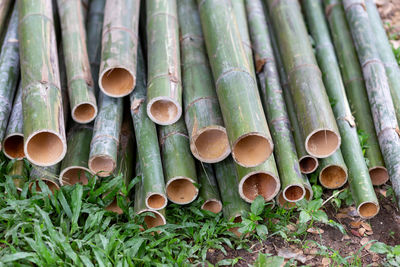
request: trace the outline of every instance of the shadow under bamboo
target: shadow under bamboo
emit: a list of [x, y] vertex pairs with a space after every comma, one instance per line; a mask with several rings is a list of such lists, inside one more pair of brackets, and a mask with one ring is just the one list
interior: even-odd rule
[[197, 162], [197, 171], [200, 187], [201, 185], [199, 195], [204, 201], [201, 207], [201, 209], [210, 211], [214, 213], [218, 213], [222, 211], [222, 203], [220, 199], [220, 196], [218, 187], [212, 166], [212, 165], [205, 163]]
[[59, 177], [58, 176], [60, 170], [61, 164], [62, 163], [58, 163], [58, 164], [51, 166], [44, 167], [33, 165], [30, 174], [30, 178], [31, 180], [29, 185], [29, 189], [32, 193], [33, 187], [35, 187], [37, 192], [41, 192], [41, 189], [39, 185], [39, 180], [43, 181], [48, 187], [53, 194], [55, 191], [60, 189]]

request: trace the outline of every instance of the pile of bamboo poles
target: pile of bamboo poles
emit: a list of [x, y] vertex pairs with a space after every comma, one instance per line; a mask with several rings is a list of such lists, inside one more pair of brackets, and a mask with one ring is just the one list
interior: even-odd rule
[[[132, 202], [136, 213], [151, 212], [155, 215], [144, 218], [148, 227], [166, 224], [165, 209], [169, 201], [181, 205], [189, 204], [199, 196], [203, 199], [202, 208], [215, 213], [222, 212], [226, 218], [238, 222], [258, 195], [285, 208], [294, 207], [301, 199], [312, 200], [313, 192], [307, 175], [316, 174], [321, 185], [328, 189], [338, 189], [348, 183], [359, 215], [364, 218], [371, 218], [379, 212], [379, 204], [373, 187], [391, 181], [396, 196], [400, 199], [400, 144], [398, 122], [400, 115], [399, 70], [373, 0], [250, 0], [90, 0], [42, 0], [18, 1], [0, 0], [0, 33], [2, 47], [0, 57], [0, 139], [4, 155], [15, 161], [11, 173], [19, 191], [27, 184], [32, 191], [41, 191], [40, 179], [54, 192], [62, 186], [78, 183], [87, 184], [93, 175], [99, 178], [122, 174], [127, 185], [136, 174], [141, 179], [125, 200]], [[108, 210], [123, 213], [116, 200], [107, 193], [103, 196]], [[23, 181], [24, 157], [32, 164], [29, 180]], [[360, 133], [367, 137], [364, 152], [359, 139]]]

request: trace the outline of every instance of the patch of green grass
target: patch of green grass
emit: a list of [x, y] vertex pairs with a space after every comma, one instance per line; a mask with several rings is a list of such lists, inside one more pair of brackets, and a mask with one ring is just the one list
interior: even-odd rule
[[387, 245], [381, 242], [376, 242], [371, 246], [370, 251], [373, 252], [385, 255], [386, 259], [386, 260], [383, 264], [383, 266], [400, 266], [400, 245], [392, 246]]

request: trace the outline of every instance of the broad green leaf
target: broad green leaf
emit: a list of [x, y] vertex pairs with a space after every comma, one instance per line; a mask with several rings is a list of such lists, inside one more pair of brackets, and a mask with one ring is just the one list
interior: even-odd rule
[[370, 251], [373, 252], [381, 254], [387, 253], [390, 251], [387, 249], [387, 245], [381, 242], [376, 242], [371, 246]]
[[251, 205], [251, 212], [256, 215], [260, 215], [262, 212], [264, 208], [265, 202], [264, 198], [260, 195], [254, 199], [254, 200]]
[[302, 223], [300, 224], [306, 223], [311, 220], [311, 216], [305, 211], [301, 211], [299, 217], [299, 223]]

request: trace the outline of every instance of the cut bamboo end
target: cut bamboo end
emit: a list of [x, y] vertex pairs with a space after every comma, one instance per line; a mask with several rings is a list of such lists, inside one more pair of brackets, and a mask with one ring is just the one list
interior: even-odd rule
[[178, 121], [182, 113], [182, 109], [180, 104], [175, 100], [171, 98], [165, 97], [157, 97], [159, 98], [154, 98], [148, 103], [147, 108], [147, 113], [151, 120], [156, 123], [160, 125], [169, 125], [174, 123]]
[[369, 169], [369, 172], [372, 183], [375, 186], [383, 185], [384, 184], [389, 180], [389, 176], [386, 168], [381, 166], [377, 166], [379, 167], [374, 167]]
[[323, 186], [328, 189], [336, 189], [342, 187], [347, 181], [348, 176], [347, 171], [340, 166], [336, 165], [329, 165], [322, 169], [319, 175], [319, 180], [322, 186]]
[[208, 199], [210, 200], [206, 200], [201, 207], [201, 209], [210, 211], [211, 212], [216, 213], [216, 214], [222, 211], [222, 204], [220, 200], [214, 199]]
[[159, 210], [165, 208], [167, 204], [167, 199], [164, 195], [156, 193], [152, 193], [147, 196], [146, 199], [146, 207], [150, 208], [148, 209]]
[[72, 116], [73, 120], [77, 122], [82, 124], [91, 122], [92, 121], [96, 118], [97, 114], [98, 111], [96, 106], [91, 103], [82, 103], [82, 104], [75, 106], [72, 111]]
[[240, 137], [233, 146], [232, 151], [232, 155], [235, 161], [240, 165], [244, 167], [254, 167], [260, 165], [268, 159], [272, 153], [273, 149], [273, 143], [268, 138], [257, 133], [250, 133]]
[[110, 68], [104, 70], [99, 79], [99, 85], [103, 93], [111, 97], [123, 97], [129, 95], [134, 89], [136, 83], [134, 74], [131, 73], [128, 69], [124, 68]]
[[312, 156], [308, 155], [301, 157], [299, 160], [300, 171], [304, 174], [308, 174], [312, 173], [318, 168], [319, 164], [318, 159]]
[[32, 163], [39, 166], [49, 166], [54, 165], [61, 161], [64, 157], [67, 150], [67, 146], [65, 141], [59, 133], [48, 131], [41, 131], [32, 134], [28, 136], [24, 146], [24, 152], [28, 160]]
[[371, 218], [378, 214], [380, 209], [379, 204], [372, 202], [362, 202], [357, 208], [358, 213], [361, 217], [366, 219]]
[[341, 142], [341, 138], [336, 132], [329, 130], [324, 129], [320, 129], [313, 132], [306, 138], [305, 147], [308, 153], [313, 156], [319, 158], [324, 158], [328, 157], [334, 153], [340, 146]]
[[[41, 179], [48, 187], [50, 191], [54, 194], [55, 191], [60, 189], [60, 187], [58, 183], [54, 181], [48, 179], [42, 178]], [[37, 192], [42, 192], [42, 191], [39, 184], [39, 180], [35, 180], [35, 181], [30, 182], [28, 189], [32, 192], [32, 188], [34, 184]]]
[[[228, 230], [233, 233], [238, 237], [239, 237], [243, 234], [238, 231], [239, 227], [234, 227], [229, 229]], [[233, 221], [235, 223], [240, 223], [242, 222], [242, 218], [241, 215], [237, 215], [237, 217], [236, 215]]]
[[305, 191], [305, 195], [304, 197], [307, 201], [311, 201], [313, 197], [313, 192], [312, 188], [308, 186], [304, 186]]
[[206, 163], [214, 163], [219, 162], [225, 159], [231, 153], [230, 149], [229, 142], [225, 128], [220, 126], [210, 126], [200, 130], [198, 135], [194, 136], [191, 142], [190, 147], [193, 155], [199, 160]]
[[283, 189], [282, 194], [283, 198], [288, 202], [297, 202], [301, 200], [305, 197], [306, 192], [305, 188], [301, 185], [290, 185]]
[[239, 192], [242, 199], [249, 203], [253, 202], [255, 198], [259, 195], [263, 196], [265, 201], [269, 201], [273, 199], [278, 193], [280, 188], [280, 183], [279, 178], [270, 173], [264, 172], [252, 172], [242, 178], [239, 184]]
[[194, 184], [193, 180], [189, 178], [185, 177], [177, 177], [179, 178], [174, 178], [169, 181], [166, 185], [166, 191], [168, 199], [172, 202], [181, 205], [190, 203], [195, 200], [198, 194], [198, 189]]
[[88, 179], [86, 175], [86, 171], [92, 175], [94, 174], [92, 171], [87, 168], [82, 167], [78, 166], [71, 166], [61, 171], [59, 179], [61, 185], [73, 185], [77, 183], [81, 183], [85, 186], [88, 182]]
[[91, 171], [92, 172], [100, 177], [106, 177], [111, 175], [116, 167], [116, 163], [110, 156], [104, 155], [99, 155], [89, 159], [88, 166]]
[[166, 224], [166, 220], [164, 216], [159, 212], [155, 210], [152, 210], [147, 209], [140, 211], [138, 214], [149, 212], [153, 213], [154, 217], [150, 216], [145, 216], [144, 221], [148, 229]]
[[283, 195], [283, 191], [281, 191], [278, 196], [277, 198], [277, 202], [279, 206], [285, 209], [290, 209], [296, 206], [296, 203], [294, 202], [289, 202], [285, 199]]
[[6, 156], [10, 159], [17, 159], [19, 160], [24, 158], [25, 157], [24, 148], [24, 138], [23, 134], [19, 134], [15, 133], [16, 134], [9, 135], [5, 137], [3, 144], [3, 151]]
[[111, 203], [107, 206], [105, 208], [106, 210], [116, 213], [120, 215], [123, 214], [123, 210], [118, 206], [117, 197], [115, 197]]

